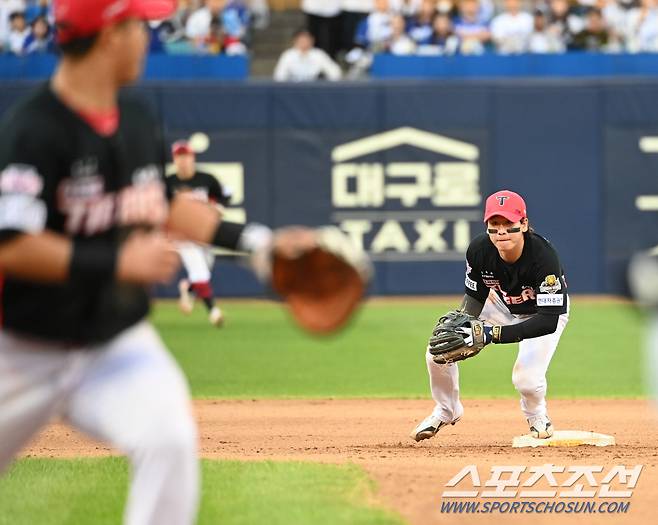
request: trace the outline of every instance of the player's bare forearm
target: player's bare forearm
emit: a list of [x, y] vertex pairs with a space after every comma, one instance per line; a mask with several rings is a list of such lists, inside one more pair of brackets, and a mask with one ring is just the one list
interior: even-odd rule
[[222, 219], [222, 214], [217, 208], [208, 204], [194, 199], [184, 193], [179, 193], [174, 198], [171, 204], [167, 226], [168, 231], [175, 236], [179, 236], [184, 239], [200, 243], [211, 244], [216, 231]]
[[21, 234], [12, 239], [0, 244], [0, 268], [2, 272], [14, 277], [45, 282], [62, 282], [68, 277], [72, 250], [72, 243], [70, 239], [54, 232], [47, 231], [37, 234]]
[[462, 302], [459, 308], [459, 310], [464, 312], [475, 317], [478, 317], [484, 308], [484, 304], [469, 295], [465, 294]]

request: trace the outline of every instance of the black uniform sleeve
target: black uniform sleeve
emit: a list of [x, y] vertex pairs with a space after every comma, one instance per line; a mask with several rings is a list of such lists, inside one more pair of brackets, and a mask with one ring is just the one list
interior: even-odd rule
[[567, 312], [567, 288], [561, 265], [557, 254], [554, 248], [545, 240], [540, 237], [537, 241], [540, 248], [536, 256], [535, 278], [534, 289], [536, 296], [537, 310], [538, 314], [560, 315]]
[[465, 288], [465, 294], [484, 304], [489, 294], [489, 288], [485, 286], [481, 276], [480, 254], [477, 253], [477, 248], [476, 241], [472, 241], [467, 250], [466, 259]]
[[43, 135], [43, 130], [33, 129], [31, 131], [22, 126], [17, 126], [11, 121], [4, 121], [0, 128], [0, 190], [0, 241], [5, 241], [21, 233], [38, 233], [44, 230], [47, 224], [49, 204], [48, 197], [57, 181], [56, 154]]
[[525, 339], [535, 338], [554, 333], [558, 326], [559, 314], [538, 314], [523, 322], [513, 325], [508, 325], [500, 327], [500, 334], [495, 342], [498, 343], [512, 343], [521, 341]]

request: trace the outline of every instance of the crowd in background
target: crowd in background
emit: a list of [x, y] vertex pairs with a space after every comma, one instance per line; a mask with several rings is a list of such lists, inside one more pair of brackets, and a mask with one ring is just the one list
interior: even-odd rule
[[[308, 17], [309, 28], [318, 46], [334, 58], [341, 49], [348, 52], [358, 49], [402, 55], [417, 54], [480, 54], [491, 51], [504, 54], [525, 53], [560, 53], [571, 50], [614, 52], [658, 52], [658, 0], [495, 0], [437, 0], [303, 0], [302, 5]], [[352, 9], [361, 5], [361, 10], [345, 12], [344, 5]]]
[[[237, 55], [247, 53], [253, 29], [266, 25], [269, 11], [267, 0], [178, 0], [178, 8], [174, 16], [167, 21], [150, 24], [152, 52], [217, 54], [221, 53]], [[0, 0], [0, 51], [21, 55], [42, 52], [55, 52], [52, 7], [52, 0]]]
[[[386, 52], [398, 55], [420, 54], [426, 55], [479, 54], [487, 52], [512, 53], [560, 53], [571, 50], [614, 52], [658, 52], [658, 0], [301, 0], [301, 9], [306, 14], [308, 35], [312, 37], [311, 46], [324, 51], [329, 58], [356, 65], [367, 62], [372, 53]], [[152, 25], [152, 50], [173, 53], [248, 54], [254, 28], [267, 26], [268, 0], [178, 0], [178, 10], [170, 20]], [[54, 51], [51, 0], [0, 0], [0, 51], [20, 55]], [[308, 45], [302, 37], [300, 47]]]

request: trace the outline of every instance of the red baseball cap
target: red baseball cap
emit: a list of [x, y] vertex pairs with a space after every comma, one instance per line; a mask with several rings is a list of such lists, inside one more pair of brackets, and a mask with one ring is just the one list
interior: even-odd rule
[[507, 190], [502, 190], [493, 194], [487, 198], [485, 207], [484, 220], [485, 224], [491, 217], [498, 215], [502, 216], [512, 222], [517, 222], [527, 217], [526, 205], [522, 197], [517, 193]]
[[172, 15], [176, 7], [176, 0], [54, 0], [54, 13], [57, 30], [57, 42], [65, 43], [76, 38], [92, 36], [108, 25], [133, 17], [148, 20], [164, 19]]
[[188, 141], [184, 140], [180, 140], [173, 143], [172, 148], [172, 156], [183, 154], [194, 154], [194, 150], [191, 147]]

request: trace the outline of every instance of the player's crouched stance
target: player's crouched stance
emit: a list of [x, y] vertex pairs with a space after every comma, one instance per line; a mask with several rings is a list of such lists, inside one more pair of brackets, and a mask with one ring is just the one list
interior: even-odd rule
[[529, 225], [524, 201], [517, 193], [504, 190], [491, 195], [486, 202], [484, 219], [488, 230], [474, 239], [467, 250], [466, 265], [465, 296], [459, 311], [451, 312], [440, 318], [429, 341], [426, 356], [432, 396], [437, 405], [432, 413], [413, 429], [411, 436], [415, 441], [431, 438], [444, 426], [455, 423], [462, 417], [464, 410], [459, 398], [459, 381], [457, 361], [475, 356], [488, 343], [519, 343], [519, 353], [512, 372], [512, 381], [521, 397], [521, 408], [529, 425], [531, 435], [536, 438], [550, 438], [554, 431], [547, 413], [545, 396], [547, 389], [546, 371], [568, 320], [568, 299], [563, 271], [556, 251], [547, 240], [533, 232]]
[[[169, 17], [175, 9], [174, 0], [55, 0], [54, 9], [63, 56], [49, 85], [40, 86], [6, 114], [0, 123], [0, 264], [4, 279], [0, 341], [0, 472], [39, 429], [56, 417], [126, 453], [132, 465], [132, 480], [124, 518], [128, 525], [190, 525], [195, 521], [199, 492], [197, 433], [184, 376], [147, 320], [151, 284], [169, 282], [181, 264], [173, 239], [181, 239], [247, 253], [258, 275], [271, 282], [309, 329], [330, 331], [345, 322], [362, 296], [369, 268], [362, 255], [353, 251], [339, 231], [286, 228], [274, 232], [258, 224], [239, 225], [222, 221], [217, 209], [184, 195], [168, 196], [164, 184], [163, 148], [158, 126], [144, 106], [119, 95], [119, 88], [139, 78], [148, 42], [144, 20]], [[334, 277], [337, 261], [355, 285], [333, 302], [328, 300], [346, 279], [332, 279], [324, 297], [318, 297], [317, 276]], [[325, 304], [333, 305], [331, 311], [320, 311]]]

